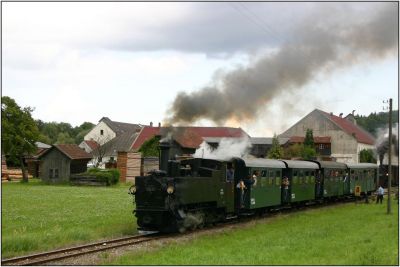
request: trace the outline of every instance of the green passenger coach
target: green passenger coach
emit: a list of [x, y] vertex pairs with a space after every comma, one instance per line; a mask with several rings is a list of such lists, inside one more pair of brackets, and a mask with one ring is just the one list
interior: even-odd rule
[[256, 209], [264, 207], [266, 208], [275, 206], [279, 206], [281, 203], [281, 188], [282, 170], [287, 167], [282, 161], [270, 159], [245, 159], [245, 163], [247, 170], [247, 176], [255, 176], [255, 182], [249, 189], [245, 197], [245, 201], [244, 208], [249, 209]]
[[312, 161], [319, 165], [319, 170], [317, 175], [317, 179], [319, 183], [316, 184], [316, 188], [317, 192], [316, 196], [321, 197], [329, 197], [339, 197], [345, 195], [349, 189], [349, 180], [347, 176], [346, 177], [347, 169], [346, 164], [337, 162], [327, 161]]
[[287, 160], [283, 160], [287, 168], [283, 171], [283, 176], [289, 178], [289, 190], [288, 194], [285, 194], [285, 188], [282, 188], [282, 203], [288, 203], [305, 202], [309, 201], [314, 200], [315, 196], [315, 178], [316, 172], [319, 168], [317, 163], [307, 161]]
[[349, 190], [352, 195], [355, 191], [356, 186], [360, 186], [360, 194], [369, 194], [376, 189], [377, 182], [378, 176], [378, 167], [376, 164], [368, 163], [361, 163], [353, 164], [347, 163], [349, 173], [350, 177], [350, 181]]

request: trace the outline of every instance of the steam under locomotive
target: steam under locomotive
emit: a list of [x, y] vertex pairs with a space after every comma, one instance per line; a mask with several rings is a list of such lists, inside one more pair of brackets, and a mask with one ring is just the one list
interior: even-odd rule
[[286, 160], [233, 158], [229, 160], [220, 160], [201, 158], [188, 159], [179, 161], [175, 160], [169, 160], [168, 143], [160, 143], [161, 153], [160, 170], [154, 170], [146, 176], [135, 177], [135, 185], [130, 188], [130, 193], [135, 197], [137, 223], [140, 230], [152, 230], [164, 232], [182, 232], [188, 229], [202, 228], [206, 224], [212, 224], [234, 217], [262, 213], [285, 206], [294, 206], [314, 202], [322, 202], [331, 199], [343, 198], [358, 195], [370, 194], [376, 189], [378, 173], [377, 165], [367, 163], [349, 164], [321, 161], [302, 161]]

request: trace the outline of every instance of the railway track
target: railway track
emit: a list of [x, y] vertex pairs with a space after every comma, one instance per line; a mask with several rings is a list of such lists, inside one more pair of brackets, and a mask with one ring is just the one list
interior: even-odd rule
[[[20, 266], [35, 265], [40, 265], [65, 259], [103, 251], [126, 246], [138, 244], [167, 237], [182, 236], [192, 233], [192, 230], [181, 234], [176, 234], [162, 235], [157, 233], [143, 234], [98, 242], [84, 245], [35, 254], [7, 259], [1, 261], [1, 265], [16, 265]], [[317, 209], [330, 206], [340, 205], [355, 201], [355, 197], [352, 198], [348, 198], [337, 201], [325, 203], [310, 203], [310, 205], [295, 207], [289, 207], [272, 210], [259, 216], [254, 216], [234, 217], [227, 221], [219, 223], [211, 227], [207, 227], [203, 229], [197, 229], [196, 232], [205, 232], [209, 230], [217, 230], [232, 225], [244, 223], [281, 214], [300, 212], [306, 209]]]
[[41, 265], [47, 263], [64, 259], [98, 252], [131, 245], [135, 245], [141, 243], [147, 242], [151, 240], [155, 240], [161, 238], [161, 234], [153, 233], [151, 234], [144, 234], [126, 237], [99, 242], [78, 246], [41, 253], [7, 259], [1, 261], [1, 265], [16, 265], [20, 266], [33, 265]]

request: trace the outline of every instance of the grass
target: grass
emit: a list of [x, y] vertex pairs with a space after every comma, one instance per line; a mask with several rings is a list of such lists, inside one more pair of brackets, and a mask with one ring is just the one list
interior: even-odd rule
[[6, 258], [39, 251], [44, 251], [76, 244], [89, 242], [110, 237], [116, 237], [136, 233], [136, 220], [132, 213], [133, 208], [131, 196], [127, 194], [128, 185], [119, 185], [108, 187], [71, 186], [67, 185], [46, 185], [37, 180], [33, 180], [28, 183], [2, 183], [2, 258]]
[[398, 265], [399, 250], [398, 243], [398, 204], [393, 204], [393, 215], [386, 215], [386, 205], [348, 203], [340, 206], [327, 207], [316, 210], [307, 210], [287, 215], [281, 215], [258, 222], [251, 227], [233, 230], [227, 230], [222, 233], [203, 236], [197, 238], [191, 242], [179, 243], [175, 242], [146, 252], [131, 252], [114, 259], [103, 259], [102, 264], [113, 265]]

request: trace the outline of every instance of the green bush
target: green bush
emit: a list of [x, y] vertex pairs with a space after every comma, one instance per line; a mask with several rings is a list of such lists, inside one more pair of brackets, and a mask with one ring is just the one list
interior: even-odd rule
[[89, 170], [88, 168], [87, 174], [89, 174], [94, 177], [99, 181], [104, 182], [108, 185], [110, 185], [117, 184], [119, 181], [120, 173], [118, 169], [108, 169], [90, 168]]

